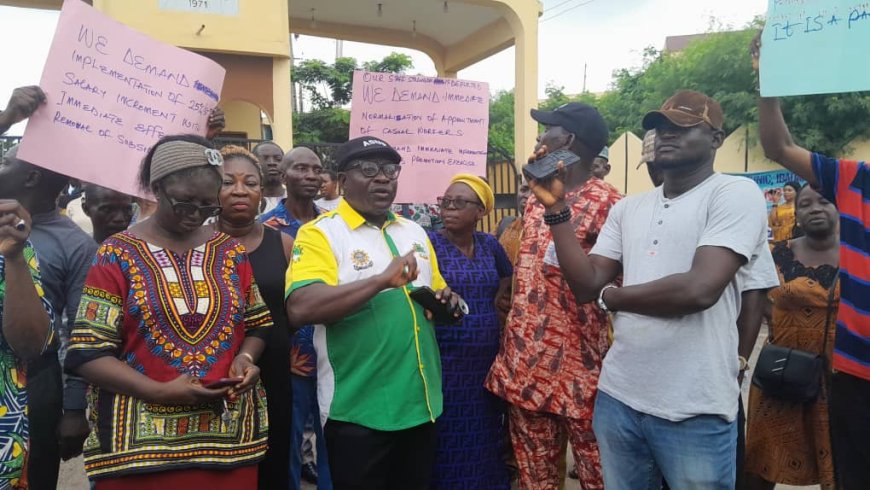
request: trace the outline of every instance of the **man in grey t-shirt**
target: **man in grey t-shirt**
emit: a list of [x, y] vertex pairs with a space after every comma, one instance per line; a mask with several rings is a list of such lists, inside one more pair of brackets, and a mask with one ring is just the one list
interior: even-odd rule
[[[587, 257], [563, 223], [550, 226], [563, 272], [578, 301], [598, 300], [599, 306], [614, 312], [614, 342], [604, 361], [593, 423], [600, 449], [606, 489], [642, 489], [663, 476], [673, 488], [734, 489], [735, 478], [736, 423], [739, 373], [737, 320], [749, 265], [766, 246], [766, 209], [761, 191], [748, 179], [717, 174], [713, 168], [715, 153], [724, 140], [722, 111], [718, 103], [701, 93], [684, 91], [667, 100], [661, 109], [644, 117], [644, 128], [657, 130], [655, 160], [664, 177], [664, 185], [644, 194], [627, 197], [613, 207], [595, 246]], [[533, 191], [555, 217], [563, 212], [561, 181], [554, 179], [547, 183], [531, 182]], [[611, 284], [622, 272], [623, 287]]]

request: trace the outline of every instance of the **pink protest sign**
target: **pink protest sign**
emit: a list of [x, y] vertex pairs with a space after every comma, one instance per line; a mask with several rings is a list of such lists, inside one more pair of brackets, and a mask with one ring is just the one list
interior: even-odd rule
[[79, 0], [65, 0], [40, 83], [48, 101], [29, 119], [19, 153], [19, 158], [66, 175], [133, 195], [143, 195], [135, 181], [141, 161], [151, 146], [163, 135], [179, 133], [206, 134], [208, 114], [217, 105], [226, 71], [213, 61], [180, 48], [159, 42], [108, 17]]
[[486, 176], [489, 94], [488, 83], [397, 74], [359, 71], [354, 73], [350, 137], [375, 136], [386, 141], [396, 148], [403, 158], [396, 203], [433, 203], [445, 191], [452, 176], [458, 173], [469, 173], [481, 176]]

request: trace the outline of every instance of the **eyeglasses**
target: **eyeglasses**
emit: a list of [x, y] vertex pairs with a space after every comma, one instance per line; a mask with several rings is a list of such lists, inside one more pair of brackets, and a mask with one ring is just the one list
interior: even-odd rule
[[222, 212], [222, 206], [199, 206], [190, 202], [184, 201], [178, 201], [170, 197], [165, 196], [167, 200], [171, 205], [176, 216], [181, 217], [191, 217], [197, 214], [201, 217], [206, 219], [217, 216]]
[[386, 177], [392, 180], [397, 179], [401, 170], [401, 165], [393, 163], [381, 164], [370, 161], [358, 161], [346, 167], [349, 169], [358, 168], [364, 177], [369, 178], [373, 178], [381, 172], [383, 172]]
[[441, 196], [437, 198], [437, 202], [442, 209], [445, 208], [453, 207], [454, 209], [461, 210], [465, 209], [469, 204], [473, 204], [483, 208], [483, 204], [477, 201], [472, 201], [466, 200], [462, 198], [450, 198]]

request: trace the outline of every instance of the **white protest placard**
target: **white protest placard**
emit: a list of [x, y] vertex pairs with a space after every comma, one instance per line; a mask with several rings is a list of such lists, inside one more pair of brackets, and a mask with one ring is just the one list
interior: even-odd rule
[[65, 0], [40, 84], [48, 100], [29, 119], [18, 155], [21, 159], [66, 175], [133, 195], [144, 195], [135, 182], [142, 159], [153, 144], [163, 135], [181, 133], [206, 134], [208, 116], [219, 100], [225, 74], [224, 68], [212, 61], [189, 51], [159, 42], [108, 17], [79, 0]]
[[358, 71], [354, 73], [350, 137], [375, 136], [391, 144], [403, 157], [396, 203], [435, 203], [437, 197], [444, 193], [452, 176], [458, 173], [469, 173], [485, 177], [487, 154], [489, 103], [488, 83], [412, 75]]

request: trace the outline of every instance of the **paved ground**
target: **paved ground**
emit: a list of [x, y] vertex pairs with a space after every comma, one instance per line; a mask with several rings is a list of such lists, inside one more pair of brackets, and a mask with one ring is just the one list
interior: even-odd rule
[[[83, 463], [80, 457], [62, 465], [58, 490], [88, 490], [89, 488], [84, 475]], [[754, 358], [756, 358], [761, 347], [766, 340], [766, 329], [763, 329], [755, 348], [755, 351], [751, 360], [750, 365], [754, 364]], [[577, 480], [572, 480], [568, 479], [566, 483], [566, 490], [580, 490], [580, 486]], [[808, 490], [818, 489], [818, 486], [806, 487], [796, 487], [784, 485], [779, 485], [775, 488], [779, 490], [785, 490], [802, 488]], [[749, 381], [751, 378], [751, 371], [746, 376], [747, 381], [744, 383], [743, 390], [744, 400], [748, 400]], [[303, 483], [302, 490], [317, 490], [314, 485]], [[569, 453], [569, 466], [571, 463], [571, 458]]]

